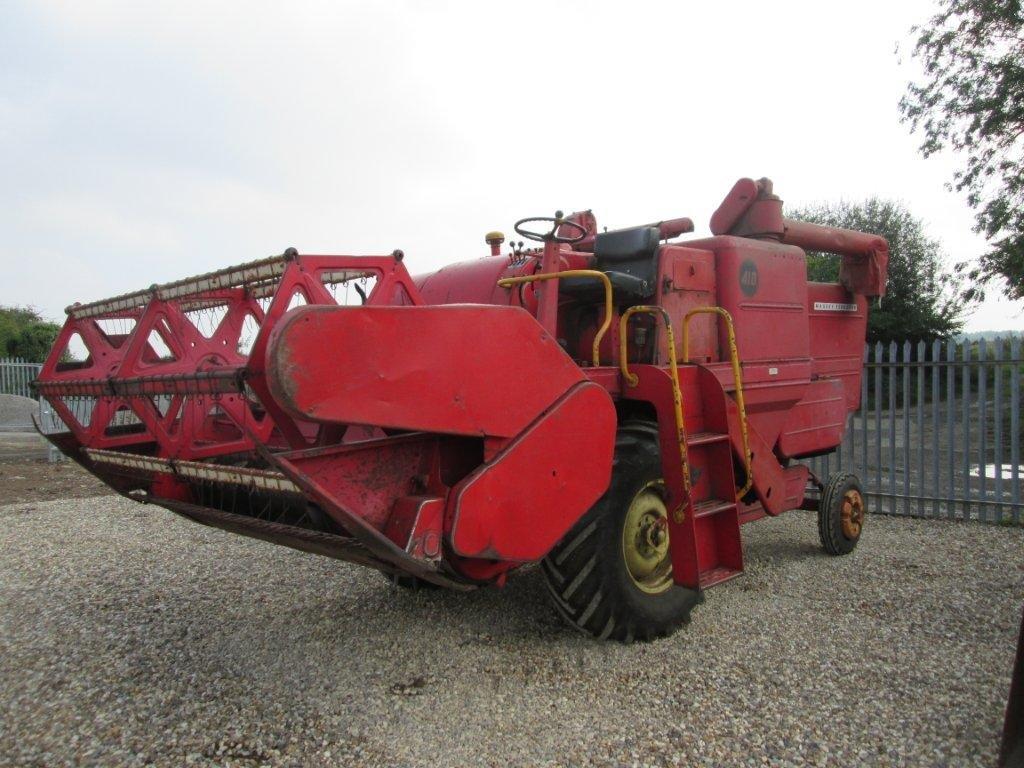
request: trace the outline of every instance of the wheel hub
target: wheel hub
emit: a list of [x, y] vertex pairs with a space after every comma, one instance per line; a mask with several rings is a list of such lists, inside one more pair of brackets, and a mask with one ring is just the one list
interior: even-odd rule
[[623, 529], [623, 556], [627, 570], [634, 584], [644, 592], [655, 594], [665, 591], [672, 585], [667, 509], [661, 492], [662, 484], [657, 481], [648, 484], [635, 495], [626, 513]]
[[841, 511], [842, 532], [847, 539], [853, 540], [858, 538], [862, 529], [864, 518], [864, 503], [861, 493], [855, 489], [851, 489], [844, 494]]

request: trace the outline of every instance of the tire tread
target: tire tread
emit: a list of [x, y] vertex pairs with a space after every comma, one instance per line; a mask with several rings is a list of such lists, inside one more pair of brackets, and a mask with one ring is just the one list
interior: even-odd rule
[[631, 482], [661, 468], [657, 426], [647, 422], [632, 421], [621, 424], [618, 432], [611, 485], [605, 495], [576, 524], [542, 562], [542, 574], [556, 611], [575, 628], [599, 639], [611, 639], [627, 643], [637, 640], [648, 640], [669, 635], [688, 622], [691, 609], [699, 601], [700, 593], [676, 587], [680, 608], [667, 618], [662, 615], [657, 621], [645, 620], [624, 599], [602, 549], [608, 546], [608, 536], [614, 536], [621, 543], [621, 516], [626, 511], [618, 503]]
[[830, 555], [842, 555], [850, 553], [856, 545], [856, 541], [851, 543], [843, 535], [841, 529], [836, 523], [834, 509], [839, 500], [837, 496], [850, 482], [861, 490], [859, 479], [853, 472], [839, 472], [830, 475], [826, 482], [819, 502], [818, 519], [818, 526], [819, 538], [823, 548]]

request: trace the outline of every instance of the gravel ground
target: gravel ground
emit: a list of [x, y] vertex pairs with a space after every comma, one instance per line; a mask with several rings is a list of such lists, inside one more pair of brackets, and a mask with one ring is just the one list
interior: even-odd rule
[[1024, 530], [948, 522], [872, 518], [857, 553], [838, 560], [819, 554], [813, 517], [800, 511], [746, 528], [747, 575], [711, 590], [688, 629], [665, 641], [627, 646], [594, 642], [563, 627], [547, 604], [536, 569], [511, 579], [506, 589], [464, 594], [400, 591], [370, 571], [211, 530], [115, 497], [12, 504], [0, 508], [0, 763], [7, 765], [126, 764], [417, 766], [676, 765], [993, 765], [1024, 593]]
[[[43, 459], [28, 459], [11, 456], [4, 450], [10, 446], [4, 439], [6, 433], [0, 433], [0, 504], [28, 501], [37, 502], [59, 499], [82, 499], [93, 496], [109, 496], [111, 489], [71, 461], [50, 462]], [[37, 435], [32, 435], [38, 440], [43, 440]]]

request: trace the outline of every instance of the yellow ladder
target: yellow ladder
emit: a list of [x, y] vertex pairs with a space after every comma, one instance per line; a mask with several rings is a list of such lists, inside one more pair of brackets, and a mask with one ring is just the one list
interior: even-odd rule
[[[752, 487], [752, 454], [750, 450], [747, 417], [743, 389], [741, 365], [739, 359], [733, 321], [729, 312], [722, 307], [714, 306], [701, 306], [688, 311], [683, 317], [683, 363], [689, 363], [689, 321], [698, 314], [714, 314], [725, 320], [729, 347], [729, 352], [735, 383], [736, 400], [739, 416], [744, 456], [744, 465], [746, 476], [746, 483], [737, 493], [737, 499], [741, 499]], [[671, 345], [671, 334], [668, 341]]]
[[[669, 314], [663, 307], [648, 305], [639, 305], [628, 308], [620, 317], [619, 338], [620, 345], [619, 356], [620, 370], [627, 386], [635, 387], [639, 381], [638, 377], [630, 372], [628, 367], [627, 328], [630, 318], [636, 314], [650, 314], [661, 318], [664, 324], [668, 340], [670, 376], [672, 389], [677, 439], [680, 448], [681, 466], [684, 488], [688, 498], [690, 494], [692, 484], [688, 456], [684, 410], [680, 387], [673, 328]], [[672, 511], [678, 524], [682, 522], [682, 509]]]
[[[629, 371], [627, 351], [627, 328], [630, 318], [637, 314], [651, 314], [662, 319], [665, 326], [668, 344], [670, 376], [672, 385], [677, 436], [680, 446], [684, 487], [688, 495], [691, 489], [691, 482], [686, 441], [685, 418], [678, 373], [675, 339], [670, 316], [664, 308], [651, 305], [637, 305], [627, 309], [620, 318], [619, 337], [619, 362], [621, 373], [628, 386], [636, 386], [638, 378]], [[743, 392], [742, 375], [732, 317], [725, 308], [714, 306], [695, 307], [683, 317], [683, 363], [689, 363], [689, 322], [696, 314], [716, 314], [726, 321], [730, 357], [735, 383], [736, 396], [744, 454], [745, 484], [737, 493], [737, 499], [742, 498], [752, 487], [752, 455], [750, 449], [747, 416]], [[604, 287], [604, 318], [592, 342], [592, 363], [594, 367], [600, 367], [600, 345], [610, 326], [614, 310], [612, 285], [607, 274], [597, 270], [577, 269], [557, 272], [504, 278], [497, 281], [498, 286], [508, 288], [519, 285], [556, 279], [577, 277], [599, 280]]]

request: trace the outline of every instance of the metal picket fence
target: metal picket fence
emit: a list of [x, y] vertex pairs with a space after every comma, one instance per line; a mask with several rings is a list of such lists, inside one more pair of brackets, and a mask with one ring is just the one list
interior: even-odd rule
[[28, 362], [20, 358], [0, 358], [0, 394], [13, 394], [28, 397], [36, 397], [31, 388], [31, 383], [37, 376], [41, 368], [41, 364]]
[[[893, 514], [1022, 523], [1021, 481], [1024, 470], [1021, 465], [1021, 337], [992, 341], [876, 344], [865, 349], [860, 410], [851, 417], [845, 440], [835, 453], [810, 460], [811, 467], [821, 479], [836, 471], [852, 471], [860, 477], [874, 512]], [[34, 397], [30, 384], [42, 366], [17, 359], [0, 359], [0, 392]], [[63, 427], [44, 402], [40, 410], [41, 423], [56, 429]]]
[[839, 470], [857, 473], [876, 512], [892, 514], [1020, 523], [1022, 514], [1021, 491], [1021, 338], [988, 340], [878, 345], [866, 347], [860, 411], [853, 415], [843, 444], [836, 453], [814, 459], [810, 464], [820, 478]]

